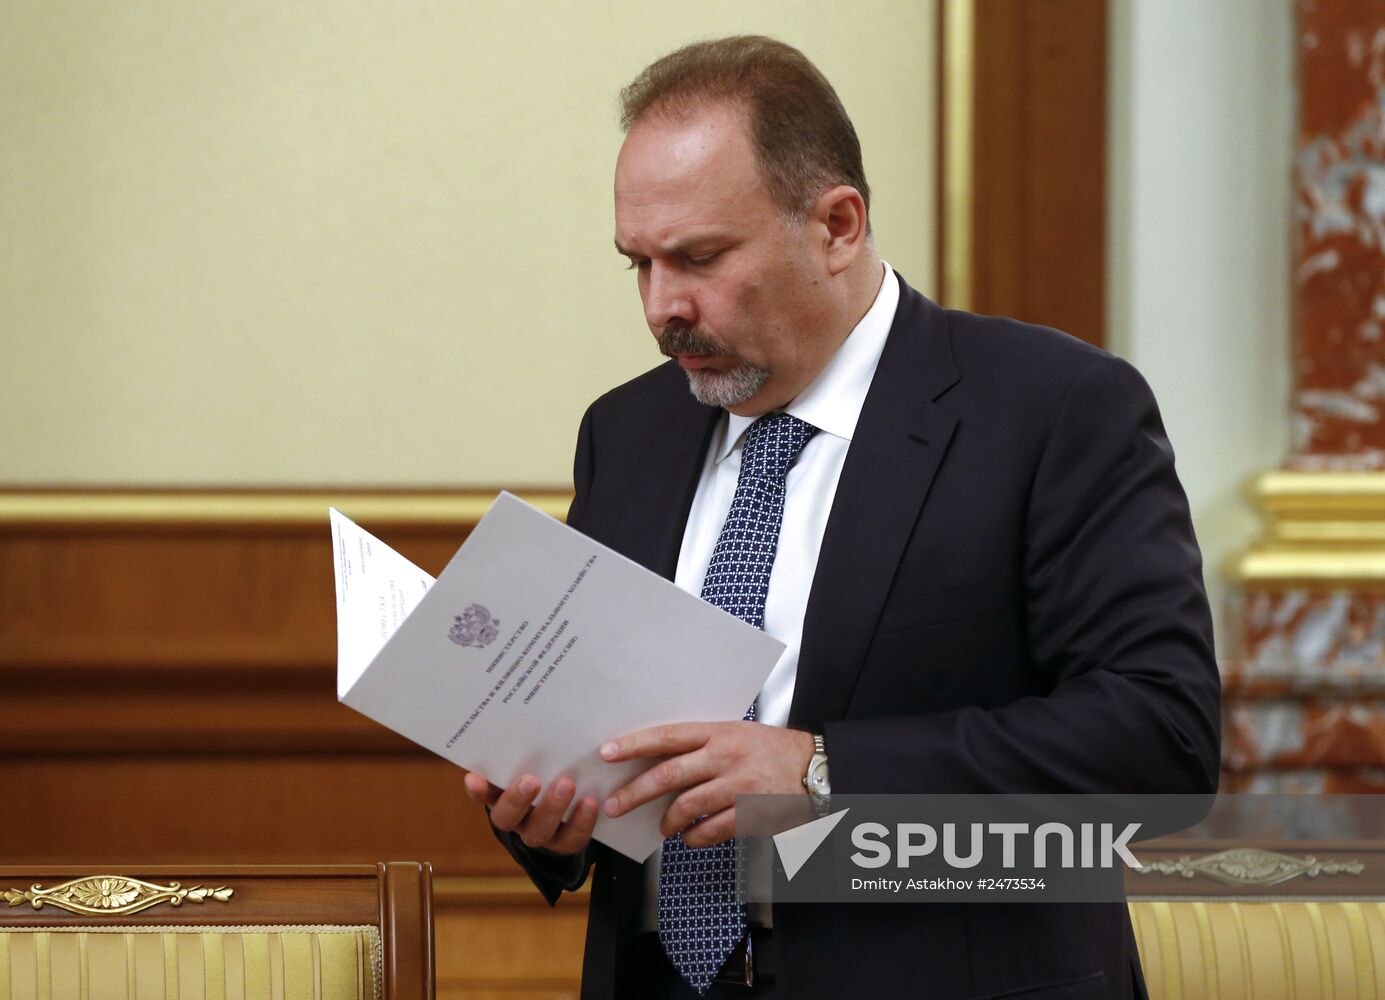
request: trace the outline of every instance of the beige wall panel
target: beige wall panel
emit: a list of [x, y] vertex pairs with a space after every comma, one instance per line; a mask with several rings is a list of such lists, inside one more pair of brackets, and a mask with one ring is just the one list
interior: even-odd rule
[[933, 267], [933, 3], [901, 0], [662, 3], [407, 3], [138, 0], [117, 4], [20, 0], [0, 5], [0, 424], [0, 484], [565, 484], [580, 412], [598, 393], [656, 363], [632, 279], [611, 247], [611, 169], [619, 140], [613, 95], [646, 61], [687, 40], [739, 31], [766, 31], [802, 47], [835, 82], [862, 135], [882, 254], [927, 292]]

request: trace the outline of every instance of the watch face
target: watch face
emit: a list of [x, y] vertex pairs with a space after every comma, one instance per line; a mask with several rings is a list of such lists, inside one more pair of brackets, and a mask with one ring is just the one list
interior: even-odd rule
[[826, 761], [821, 761], [813, 765], [810, 776], [814, 789], [820, 793], [829, 795], [830, 791]]

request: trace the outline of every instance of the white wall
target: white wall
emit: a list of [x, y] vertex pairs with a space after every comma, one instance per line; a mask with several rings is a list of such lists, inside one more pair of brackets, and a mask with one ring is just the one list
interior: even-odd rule
[[1110, 242], [1108, 279], [1110, 348], [1142, 370], [1159, 399], [1201, 543], [1215, 609], [1225, 595], [1221, 564], [1257, 536], [1260, 524], [1242, 494], [1251, 475], [1279, 465], [1287, 455], [1289, 380], [1290, 173], [1295, 111], [1290, 0], [1114, 0], [1112, 5]]

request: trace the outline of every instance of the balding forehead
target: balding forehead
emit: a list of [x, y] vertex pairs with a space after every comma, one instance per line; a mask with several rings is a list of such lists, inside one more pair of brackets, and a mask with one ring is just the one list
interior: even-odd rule
[[743, 100], [697, 94], [674, 93], [663, 98], [646, 109], [624, 129], [627, 134], [642, 123], [660, 123], [673, 126], [683, 125], [706, 115], [717, 115], [734, 118], [749, 132], [750, 110]]
[[684, 121], [643, 119], [628, 133], [617, 160], [615, 182], [617, 196], [638, 191], [637, 199], [660, 195], [660, 191], [680, 197], [696, 197], [699, 192], [725, 195], [748, 194], [762, 186], [762, 180], [752, 146], [736, 115], [722, 108]]

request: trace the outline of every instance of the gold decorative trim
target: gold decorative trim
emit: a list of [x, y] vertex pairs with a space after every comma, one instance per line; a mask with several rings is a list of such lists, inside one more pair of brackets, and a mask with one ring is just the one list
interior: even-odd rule
[[1260, 512], [1264, 525], [1263, 537], [1247, 551], [1229, 559], [1224, 568], [1229, 580], [1246, 587], [1263, 589], [1303, 586], [1325, 589], [1385, 589], [1385, 473], [1328, 473], [1276, 471], [1259, 475], [1247, 484], [1247, 496]]
[[1363, 511], [1372, 511], [1377, 518], [1385, 517], [1385, 507], [1380, 506], [1385, 497], [1385, 472], [1307, 472], [1287, 470], [1274, 470], [1256, 476], [1248, 486], [1259, 505], [1276, 510], [1309, 513], [1327, 508]]
[[1365, 870], [1361, 861], [1320, 861], [1314, 856], [1299, 858], [1257, 848], [1236, 848], [1197, 858], [1186, 855], [1175, 861], [1159, 860], [1136, 870], [1137, 874], [1177, 875], [1189, 879], [1199, 875], [1229, 886], [1273, 886], [1301, 876], [1315, 878], [1321, 875], [1344, 874], [1358, 876]]
[[185, 889], [176, 881], [163, 886], [123, 876], [102, 875], [67, 881], [48, 890], [36, 883], [28, 890], [7, 889], [0, 892], [10, 908], [28, 901], [35, 911], [51, 905], [73, 913], [92, 915], [122, 915], [135, 913], [166, 902], [176, 907], [187, 901], [201, 904], [210, 899], [227, 903], [235, 891], [225, 886], [207, 888], [197, 884]]
[[1355, 552], [1260, 550], [1245, 553], [1235, 558], [1228, 568], [1228, 574], [1234, 582], [1249, 588], [1288, 587], [1297, 586], [1321, 589], [1378, 589], [1385, 586], [1385, 552]]
[[942, 301], [948, 308], [967, 310], [972, 304], [972, 245], [975, 13], [973, 0], [942, 0], [942, 10], [943, 118], [943, 196]]
[[[134, 524], [316, 524], [327, 525], [327, 508], [333, 505], [361, 523], [470, 524], [480, 520], [497, 495], [491, 491], [461, 491], [453, 493], [273, 492], [128, 492], [106, 491], [47, 492], [12, 491], [0, 493], [0, 525], [49, 525], [95, 523]], [[517, 495], [552, 516], [564, 519], [572, 496], [567, 491], [525, 491]]]

